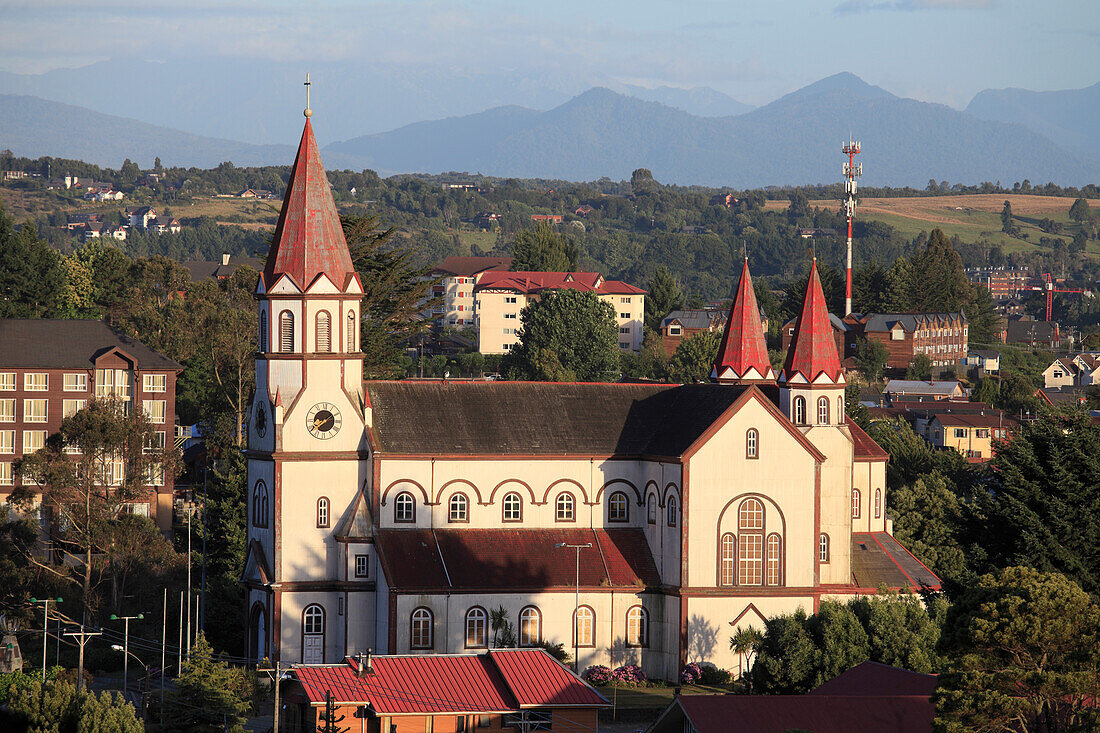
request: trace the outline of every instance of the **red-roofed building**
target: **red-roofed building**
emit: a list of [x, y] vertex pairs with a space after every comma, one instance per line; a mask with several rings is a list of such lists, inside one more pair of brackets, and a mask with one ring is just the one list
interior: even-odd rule
[[309, 665], [294, 667], [282, 688], [287, 704], [279, 729], [288, 733], [318, 729], [330, 694], [338, 717], [343, 715], [345, 723], [361, 717], [366, 730], [389, 733], [454, 733], [471, 730], [502, 731], [523, 729], [565, 731], [577, 733], [598, 731], [597, 712], [611, 705], [605, 698], [542, 650], [498, 649], [481, 654], [433, 655], [355, 656], [335, 665]]
[[605, 280], [600, 273], [583, 272], [487, 271], [478, 276], [474, 290], [479, 352], [486, 354], [504, 353], [519, 343], [517, 332], [521, 325], [520, 313], [526, 305], [538, 299], [544, 291], [570, 289], [595, 293], [600, 299], [610, 304], [615, 311], [619, 345], [624, 350], [639, 351], [642, 346], [645, 290], [620, 281]]
[[439, 326], [456, 326], [460, 329], [475, 326], [475, 304], [474, 287], [482, 275], [491, 271], [508, 271], [512, 261], [511, 257], [450, 256], [427, 273], [425, 277], [440, 281], [433, 286], [433, 296], [443, 298], [442, 303], [429, 315]]

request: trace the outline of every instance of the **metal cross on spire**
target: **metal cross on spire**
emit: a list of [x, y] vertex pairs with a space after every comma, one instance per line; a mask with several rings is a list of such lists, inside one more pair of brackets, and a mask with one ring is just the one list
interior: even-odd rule
[[310, 89], [311, 83], [309, 77], [309, 73], [307, 72], [304, 84], [306, 91], [306, 106], [304, 110], [304, 116], [309, 119], [313, 114], [310, 104]]

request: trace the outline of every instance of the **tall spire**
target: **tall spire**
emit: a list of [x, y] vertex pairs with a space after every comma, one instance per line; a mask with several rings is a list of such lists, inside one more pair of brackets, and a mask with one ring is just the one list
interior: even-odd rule
[[817, 269], [815, 258], [812, 264], [803, 305], [788, 352], [784, 367], [779, 378], [780, 383], [791, 383], [795, 381], [812, 383], [824, 374], [829, 382], [834, 383], [844, 381], [831, 322]]
[[307, 99], [306, 120], [297, 155], [288, 181], [283, 204], [264, 272], [264, 285], [270, 288], [281, 273], [289, 275], [301, 290], [307, 289], [318, 275], [323, 273], [340, 289], [344, 288], [347, 277], [355, 271], [311, 126], [311, 111]]
[[728, 317], [717, 357], [712, 369], [711, 378], [719, 382], [745, 383], [774, 381], [775, 377], [769, 358], [746, 256], [737, 292]]

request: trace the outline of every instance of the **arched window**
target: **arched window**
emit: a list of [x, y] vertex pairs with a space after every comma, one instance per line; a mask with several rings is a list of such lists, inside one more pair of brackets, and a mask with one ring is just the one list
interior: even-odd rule
[[571, 522], [575, 520], [575, 504], [573, 495], [568, 492], [563, 492], [558, 494], [556, 501], [556, 510], [555, 515], [556, 521], [563, 522]]
[[857, 489], [853, 489], [852, 494], [852, 519], [858, 519], [861, 515], [861, 492]]
[[415, 649], [433, 649], [433, 616], [430, 610], [424, 607], [419, 607], [413, 611], [410, 621], [410, 648]]
[[268, 350], [267, 339], [268, 334], [267, 315], [265, 311], [260, 311], [259, 330], [259, 352], [264, 353]]
[[719, 578], [719, 586], [733, 586], [735, 578], [734, 576], [735, 562], [735, 536], [731, 533], [726, 533], [721, 536], [720, 545]]
[[461, 493], [456, 493], [451, 498], [449, 502], [449, 511], [448, 522], [469, 522], [468, 507], [468, 500], [465, 494]]
[[519, 618], [519, 646], [523, 647], [536, 646], [541, 642], [541, 614], [539, 610], [533, 606], [527, 606], [521, 612]]
[[633, 606], [627, 611], [626, 628], [626, 645], [629, 647], [644, 647], [648, 646], [648, 615], [646, 610], [640, 606]]
[[577, 647], [594, 647], [594, 635], [595, 615], [593, 609], [588, 606], [579, 606], [575, 613], [574, 644]]
[[628, 502], [625, 492], [617, 491], [610, 495], [609, 501], [608, 520], [611, 522], [624, 522], [628, 521]]
[[325, 614], [324, 609], [318, 604], [311, 604], [306, 607], [303, 612], [302, 641], [302, 664], [324, 664], [324, 658]]
[[654, 494], [650, 494], [647, 501], [647, 522], [650, 524], [656, 524], [657, 504], [656, 496]]
[[804, 398], [799, 396], [794, 399], [794, 409], [793, 413], [794, 417], [794, 423], [800, 425], [806, 424], [806, 402]]
[[672, 527], [676, 527], [678, 522], [678, 509], [675, 497], [670, 496], [667, 505], [667, 526]]
[[319, 528], [325, 528], [329, 527], [329, 499], [326, 497], [321, 497], [317, 500], [316, 511], [316, 526]]
[[829, 424], [829, 402], [828, 398], [823, 396], [818, 399], [818, 424]]
[[874, 515], [876, 519], [881, 518], [882, 506], [882, 500], [881, 489], [876, 489], [874, 499]]
[[777, 533], [768, 534], [767, 541], [766, 570], [766, 584], [770, 586], [778, 586], [782, 584], [781, 565], [781, 539]]
[[315, 323], [315, 340], [317, 353], [327, 353], [331, 351], [331, 327], [330, 314], [326, 311], [320, 311], [316, 314]]
[[746, 457], [749, 459], [757, 459], [759, 455], [759, 433], [757, 429], [753, 428], [747, 431], [746, 436]]
[[258, 661], [267, 657], [267, 638], [266, 615], [263, 605], [258, 602], [253, 604], [249, 625], [249, 646], [248, 655], [249, 659]]
[[479, 607], [473, 607], [467, 611], [465, 622], [465, 647], [470, 648], [483, 648], [487, 646], [487, 636], [486, 632], [487, 618], [485, 610]]
[[356, 337], [356, 325], [354, 311], [349, 310], [347, 315], [346, 324], [346, 351], [351, 352], [355, 351]]
[[836, 404], [837, 424], [842, 424], [845, 419], [845, 415], [844, 396], [838, 396], [836, 400]]
[[284, 310], [279, 314], [279, 351], [285, 353], [290, 353], [294, 351], [294, 316], [290, 311]]
[[737, 578], [740, 585], [761, 585], [763, 580], [763, 536], [764, 518], [763, 505], [758, 499], [750, 498], [742, 502], [739, 509], [738, 522], [739, 529]]
[[517, 522], [522, 521], [522, 500], [519, 494], [515, 492], [508, 492], [503, 499], [503, 503], [502, 518], [504, 522]]
[[395, 500], [394, 507], [394, 522], [415, 522], [415, 500], [412, 494], [406, 491], [398, 494]]
[[268, 492], [265, 484], [262, 480], [258, 480], [254, 487], [252, 502], [252, 522], [254, 527], [268, 527]]
[[829, 536], [823, 532], [819, 538], [819, 561], [825, 563], [829, 562]]

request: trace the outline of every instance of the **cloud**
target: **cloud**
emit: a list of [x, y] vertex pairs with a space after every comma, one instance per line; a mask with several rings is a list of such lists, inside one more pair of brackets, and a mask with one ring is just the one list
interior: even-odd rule
[[961, 10], [983, 10], [992, 9], [994, 5], [994, 0], [847, 0], [834, 8], [834, 13], [841, 14], [859, 13], [875, 11]]

